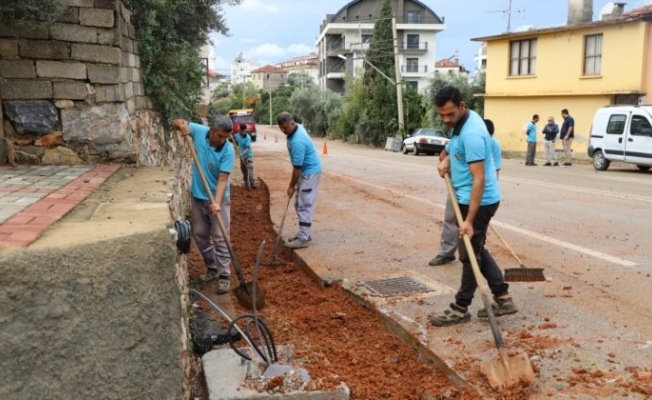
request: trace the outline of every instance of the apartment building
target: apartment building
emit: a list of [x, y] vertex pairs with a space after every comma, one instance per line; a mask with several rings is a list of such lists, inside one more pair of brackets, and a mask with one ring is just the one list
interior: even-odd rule
[[261, 67], [260, 63], [255, 60], [250, 60], [246, 59], [243, 52], [240, 52], [232, 62], [230, 70], [231, 84], [241, 84], [251, 82], [253, 78], [252, 75], [252, 71]]
[[318, 66], [318, 58], [316, 53], [311, 53], [307, 55], [295, 57], [277, 64], [277, 66], [288, 72], [288, 75], [295, 74], [300, 74], [308, 76], [313, 83], [317, 84], [318, 80], [319, 67]]
[[[334, 14], [328, 14], [322, 22], [317, 40], [319, 73], [318, 78], [320, 87], [329, 89], [340, 93], [345, 92], [347, 80], [354, 79], [362, 72], [366, 51], [369, 47], [375, 23], [380, 13], [382, 0], [352, 0]], [[434, 66], [436, 59], [436, 34], [445, 29], [444, 20], [425, 4], [417, 0], [392, 0], [393, 15], [396, 19], [400, 69], [403, 80], [419, 92], [424, 92], [428, 85], [428, 81], [434, 74]]]

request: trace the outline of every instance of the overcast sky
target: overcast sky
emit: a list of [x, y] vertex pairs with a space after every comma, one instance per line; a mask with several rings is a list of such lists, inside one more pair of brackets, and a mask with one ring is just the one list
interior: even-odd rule
[[[254, 59], [264, 64], [274, 64], [294, 57], [316, 52], [315, 43], [323, 19], [328, 13], [334, 14], [351, 1], [345, 0], [245, 0], [238, 6], [223, 6], [223, 12], [231, 36], [213, 34], [215, 63], [210, 67], [224, 74], [230, 74], [230, 65], [239, 52], [243, 52], [246, 59]], [[510, 0], [420, 0], [440, 17], [444, 17], [446, 30], [436, 35], [437, 49], [436, 60], [452, 57], [457, 49], [460, 63], [470, 71], [475, 69], [474, 59], [480, 44], [469, 39], [499, 34], [506, 32], [509, 20], [512, 32], [531, 26], [541, 28], [566, 25], [569, 0], [511, 0], [511, 14], [507, 11], [510, 6]], [[652, 2], [651, 0], [630, 0], [625, 7], [626, 11]], [[608, 1], [595, 0], [593, 10], [594, 20]]]

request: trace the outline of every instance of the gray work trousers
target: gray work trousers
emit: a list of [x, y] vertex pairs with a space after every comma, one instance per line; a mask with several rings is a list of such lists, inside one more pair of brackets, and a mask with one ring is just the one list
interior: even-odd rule
[[535, 159], [536, 153], [536, 142], [528, 142], [527, 145], [526, 163], [531, 164], [533, 164]]
[[440, 244], [437, 255], [440, 257], [454, 257], [458, 247], [459, 235], [459, 231], [456, 220], [454, 209], [449, 196], [447, 196], [447, 201], [446, 201], [444, 218], [441, 235]]
[[244, 161], [243, 163], [242, 159], [240, 163], [240, 167], [243, 177], [244, 187], [248, 189], [251, 188], [255, 188], [256, 186], [254, 172], [253, 160], [251, 156]]
[[310, 175], [302, 175], [299, 179], [297, 186], [296, 194], [295, 209], [297, 213], [299, 221], [299, 230], [297, 236], [298, 239], [307, 240], [310, 236], [311, 227], [314, 211], [316, 204], [318, 191], [318, 187], [321, 177], [321, 172]]
[[[210, 201], [197, 199], [191, 196], [191, 220], [193, 237], [198, 248], [203, 258], [206, 268], [212, 270], [216, 270], [219, 275], [226, 276], [230, 276], [230, 266], [231, 258], [225, 240], [219, 227], [217, 219], [212, 213], [210, 209]], [[221, 202], [221, 207], [220, 216], [223, 222], [227, 235], [230, 236], [230, 213], [231, 197], [224, 197]]]

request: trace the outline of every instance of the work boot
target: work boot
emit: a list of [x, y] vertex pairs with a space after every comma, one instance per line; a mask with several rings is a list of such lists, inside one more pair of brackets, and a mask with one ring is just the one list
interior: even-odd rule
[[450, 303], [450, 308], [444, 310], [441, 314], [429, 317], [430, 323], [434, 325], [439, 327], [448, 326], [465, 322], [469, 321], [471, 317], [466, 307], [461, 307], [454, 303]]
[[200, 276], [200, 280], [204, 282], [209, 282], [215, 279], [217, 279], [218, 275], [217, 270], [212, 268], [208, 268], [206, 273]]
[[285, 244], [285, 247], [293, 249], [296, 249], [308, 247], [310, 240], [310, 238], [306, 239], [294, 238], [294, 240], [290, 241], [289, 242]]
[[[288, 244], [290, 242], [292, 242], [298, 239], [298, 234], [292, 237], [287, 240]], [[307, 242], [310, 242], [311, 241], [311, 237], [309, 234], [309, 238], [308, 236]]]
[[455, 256], [445, 256], [437, 255], [437, 256], [428, 262], [429, 266], [437, 266], [446, 264], [455, 261]]
[[[492, 309], [495, 316], [500, 316], [517, 313], [518, 311], [516, 305], [510, 297], [503, 299], [498, 299], [494, 298], [495, 302], [492, 302]], [[486, 309], [482, 308], [483, 309], [478, 310], [477, 317], [480, 318], [487, 318], [488, 316]]]
[[230, 281], [229, 276], [220, 276], [218, 280], [218, 282], [216, 292], [218, 294], [225, 294], [229, 292], [230, 288]]

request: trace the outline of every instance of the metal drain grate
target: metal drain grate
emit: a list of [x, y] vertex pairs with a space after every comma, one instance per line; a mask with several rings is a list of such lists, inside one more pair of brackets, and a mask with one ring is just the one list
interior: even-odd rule
[[418, 293], [423, 293], [430, 292], [434, 290], [423, 284], [409, 277], [393, 277], [395, 278], [380, 279], [376, 280], [362, 281], [357, 282], [357, 285], [365, 287], [369, 290], [371, 295], [383, 297], [402, 296]]

